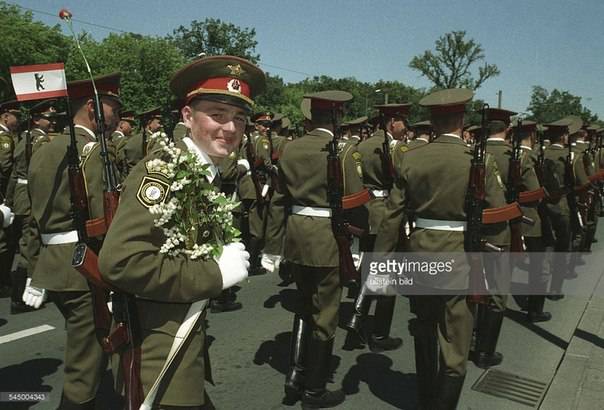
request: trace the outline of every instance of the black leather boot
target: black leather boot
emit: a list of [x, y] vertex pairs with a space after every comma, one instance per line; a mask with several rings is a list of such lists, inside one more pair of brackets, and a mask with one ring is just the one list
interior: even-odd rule
[[439, 374], [436, 390], [436, 394], [433, 407], [434, 410], [455, 410], [457, 406], [464, 382], [466, 376], [454, 376]]
[[503, 358], [502, 354], [495, 351], [503, 320], [504, 312], [499, 312], [491, 310], [487, 305], [479, 305], [477, 313], [477, 319], [476, 340], [474, 352], [471, 356], [472, 361], [476, 364], [476, 366], [483, 369], [498, 365], [502, 362]]
[[300, 315], [295, 315], [294, 319], [290, 349], [290, 367], [286, 377], [284, 386], [285, 398], [284, 402], [293, 404], [300, 399], [304, 389], [305, 355], [305, 351], [308, 338], [309, 330], [308, 322], [303, 319]]
[[302, 398], [302, 409], [308, 409], [329, 408], [334, 407], [344, 402], [345, 396], [342, 390], [331, 391], [326, 389], [326, 386], [329, 375], [331, 358], [333, 347], [334, 339], [327, 341], [321, 341], [310, 337], [306, 354], [305, 388]]
[[533, 323], [543, 322], [551, 320], [552, 316], [551, 313], [543, 311], [544, 304], [545, 300], [545, 296], [541, 295], [534, 295], [528, 297], [528, 313], [527, 311], [528, 320]]
[[350, 319], [344, 324], [344, 328], [351, 332], [356, 333], [360, 338], [363, 343], [366, 341], [366, 336], [364, 333], [364, 324], [368, 315], [369, 310], [371, 306], [372, 296], [366, 295], [364, 287], [361, 287], [361, 290], [358, 295], [353, 306], [353, 310]]
[[393, 317], [396, 298], [395, 296], [378, 296], [377, 298], [374, 321], [373, 331], [369, 341], [369, 345], [372, 352], [378, 352], [396, 350], [402, 346], [403, 342], [401, 338], [390, 337], [390, 330]]
[[414, 338], [414, 343], [416, 370], [418, 402], [420, 410], [432, 410], [432, 402], [435, 396], [435, 390], [438, 367], [439, 352], [438, 351], [438, 337], [437, 333], [436, 322], [428, 321], [421, 321], [417, 319], [412, 319], [409, 323], [409, 329], [410, 333]]

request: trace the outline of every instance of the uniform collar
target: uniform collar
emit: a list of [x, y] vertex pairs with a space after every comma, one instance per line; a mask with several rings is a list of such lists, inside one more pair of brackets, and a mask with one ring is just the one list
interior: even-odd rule
[[459, 143], [464, 145], [465, 146], [467, 145], [462, 139], [461, 137], [455, 134], [451, 133], [445, 133], [440, 135], [432, 142], [451, 143]]
[[116, 130], [115, 133], [119, 134], [123, 137], [125, 137], [125, 135], [122, 131], [118, 130]]
[[327, 129], [323, 128], [316, 128], [312, 131], [319, 131], [327, 133], [332, 137], [334, 136], [334, 133], [331, 131]]
[[554, 143], [550, 145], [552, 146], [550, 147], [556, 147], [564, 149], [564, 146], [558, 143]]
[[502, 138], [498, 137], [488, 137], [487, 140], [489, 142], [504, 142], [506, 141]]
[[33, 128], [31, 131], [31, 132], [36, 131], [37, 131], [42, 134], [46, 136], [48, 134], [45, 131], [39, 128]]
[[417, 138], [416, 139], [416, 140], [420, 140], [425, 142], [428, 143], [430, 142], [425, 138], [423, 137], [419, 137]]
[[531, 150], [532, 152], [532, 147], [530, 147], [525, 145], [521, 145], [521, 148], [528, 150]]
[[10, 132], [9, 128], [5, 125], [6, 124], [0, 123], [0, 128], [5, 131], [5, 132], [10, 133]]
[[184, 137], [182, 141], [183, 141], [189, 150], [194, 153], [202, 164], [208, 164], [210, 165], [208, 169], [210, 173], [208, 177], [209, 182], [212, 183], [217, 175], [218, 171], [216, 167], [213, 163], [211, 158], [203, 151], [188, 137]]
[[76, 124], [75, 123], [74, 128], [78, 128], [83, 130], [91, 137], [93, 141], [96, 141], [96, 136], [94, 132], [88, 128], [82, 125]]

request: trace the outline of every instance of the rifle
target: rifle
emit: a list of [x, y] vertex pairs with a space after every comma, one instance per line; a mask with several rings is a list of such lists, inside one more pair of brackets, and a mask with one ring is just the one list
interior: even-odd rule
[[[327, 189], [328, 201], [331, 212], [331, 219], [332, 231], [337, 244], [339, 257], [339, 270], [341, 283], [358, 280], [361, 277], [355, 267], [350, 249], [350, 235], [363, 236], [364, 232], [362, 229], [355, 227], [348, 223], [344, 214], [345, 207], [343, 189], [344, 191], [342, 168], [340, 159], [338, 153], [338, 142], [335, 109], [332, 112], [333, 131], [334, 136], [327, 145], [325, 149], [328, 153], [327, 158]], [[358, 196], [366, 195], [368, 200], [368, 191], [364, 190]]]
[[26, 164], [29, 166], [32, 154], [32, 148], [31, 127], [31, 114], [32, 113], [28, 112], [26, 120], [28, 125], [27, 125], [25, 145], [25, 151], [24, 155], [25, 155]]
[[569, 134], [568, 141], [568, 152], [565, 161], [565, 170], [564, 179], [567, 202], [570, 210], [570, 215], [575, 227], [581, 232], [584, 230], [584, 222], [583, 217], [578, 207], [575, 189], [575, 178], [572, 160], [572, 142]]
[[390, 153], [390, 142], [388, 138], [388, 134], [386, 124], [386, 118], [384, 113], [382, 111], [380, 122], [384, 135], [384, 140], [382, 144], [382, 149], [380, 155], [383, 177], [384, 188], [389, 191], [392, 189], [395, 174], [391, 156]]
[[[512, 136], [512, 148], [509, 162], [508, 175], [506, 190], [506, 202], [509, 203], [519, 202], [521, 195], [519, 191], [521, 183], [521, 156], [522, 152], [521, 145], [521, 135], [522, 119], [518, 117], [516, 130]], [[510, 221], [511, 239], [511, 252], [523, 252], [523, 243], [520, 223], [526, 223], [534, 225], [535, 221], [525, 216]], [[542, 194], [542, 189], [530, 192], [524, 192], [522, 193], [530, 196], [533, 194]]]
[[[93, 238], [106, 233], [117, 209], [119, 196], [116, 177], [113, 166], [109, 158], [103, 108], [89, 64], [71, 25], [71, 13], [63, 9], [59, 15], [66, 21], [84, 61], [91, 80], [94, 93], [94, 111], [97, 128], [97, 136], [100, 143], [105, 185], [103, 197], [104, 216], [91, 221], [85, 180], [80, 163], [73, 121], [69, 122], [70, 144], [67, 149], [68, 165], [68, 172], [74, 224], [78, 234], [78, 242], [75, 247], [72, 262], [72, 266], [87, 278], [92, 295], [95, 329], [97, 337], [103, 350], [108, 353], [120, 352], [120, 362], [124, 375], [126, 395], [126, 406], [128, 410], [138, 410], [143, 400], [143, 392], [140, 377], [140, 337], [134, 297], [120, 291], [103, 281], [98, 266], [98, 253], [101, 243]], [[113, 313], [116, 326], [113, 331], [109, 333], [111, 317], [107, 304], [107, 293], [112, 290]], [[69, 97], [67, 97], [67, 110], [69, 118], [73, 118]]]
[[143, 158], [146, 157], [147, 153], [147, 144], [146, 125], [144, 124], [144, 120], [141, 119], [142, 127], [142, 152]]
[[252, 140], [252, 136], [250, 135], [247, 140], [245, 148], [246, 152], [246, 156], [249, 164], [250, 170], [249, 168], [251, 178], [253, 183], [254, 189], [259, 207], [263, 207], [265, 203], [264, 198], [262, 194], [262, 189], [259, 181], [258, 176], [256, 165], [256, 158], [255, 154]]
[[467, 217], [467, 230], [464, 240], [464, 250], [469, 253], [470, 273], [470, 293], [467, 299], [469, 303], [478, 304], [489, 304], [489, 299], [481, 252], [486, 251], [502, 252], [502, 249], [487, 242], [482, 237], [481, 229], [483, 225], [500, 223], [522, 217], [521, 211], [516, 201], [504, 207], [484, 209], [486, 168], [486, 142], [487, 138], [486, 111], [489, 107], [487, 103], [482, 106], [481, 130], [482, 138], [475, 142], [471, 163], [468, 189], [466, 195], [465, 206]]

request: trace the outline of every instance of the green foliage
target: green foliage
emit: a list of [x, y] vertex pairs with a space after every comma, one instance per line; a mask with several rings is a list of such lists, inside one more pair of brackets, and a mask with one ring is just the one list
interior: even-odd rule
[[408, 66], [418, 71], [433, 83], [435, 87], [443, 89], [450, 88], [465, 87], [476, 90], [489, 78], [497, 76], [500, 72], [496, 65], [484, 63], [484, 66], [479, 67], [477, 79], [471, 72], [471, 67], [485, 59], [483, 47], [472, 39], [465, 40], [466, 31], [453, 31], [442, 36], [435, 42], [435, 53], [427, 49], [423, 54], [413, 57]]
[[246, 58], [256, 63], [260, 57], [255, 51], [257, 43], [255, 39], [256, 31], [252, 28], [241, 28], [231, 23], [222, 22], [220, 19], [206, 18], [203, 22], [193, 20], [189, 27], [181, 26], [174, 30], [172, 36], [167, 36], [167, 39], [173, 42], [181, 51], [188, 60], [195, 58], [201, 53], [208, 55], [217, 55], [226, 54]]
[[[121, 90], [121, 95], [125, 108], [141, 111], [161, 105], [167, 105], [169, 95], [169, 81], [173, 73], [185, 63], [184, 59], [180, 51], [170, 41], [160, 38], [127, 33], [127, 34], [111, 34], [100, 42], [96, 42], [85, 35], [80, 41], [94, 75], [110, 74], [118, 71], [122, 73]], [[83, 59], [75, 46], [73, 41], [66, 67], [68, 79], [82, 79], [88, 77]]]
[[532, 113], [531, 119], [541, 123], [546, 123], [555, 121], [569, 115], [578, 115], [585, 121], [590, 123], [598, 121], [598, 117], [581, 103], [581, 97], [573, 95], [567, 91], [562, 91], [554, 88], [551, 92], [540, 86], [534, 86], [532, 91], [531, 100], [527, 109]]
[[[9, 67], [16, 65], [41, 64], [65, 61], [68, 50], [68, 41], [62, 34], [59, 25], [50, 27], [40, 22], [33, 21], [31, 12], [24, 12], [18, 7], [0, 0], [0, 37], [2, 41], [2, 47], [0, 47], [0, 76], [8, 81], [10, 77]], [[2, 94], [3, 99], [12, 92], [12, 86]]]

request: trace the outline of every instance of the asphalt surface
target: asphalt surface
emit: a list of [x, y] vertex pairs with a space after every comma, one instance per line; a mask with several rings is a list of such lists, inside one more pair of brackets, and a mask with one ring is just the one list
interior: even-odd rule
[[[538, 406], [542, 409], [604, 409], [604, 280], [602, 276], [604, 265], [604, 236], [600, 228], [598, 242], [578, 270], [579, 277], [565, 284], [565, 291], [573, 295], [556, 302], [546, 301], [546, 309], [553, 313], [554, 319], [548, 323], [528, 324], [515, 299], [511, 299], [497, 350], [505, 355], [504, 363], [496, 368], [541, 383], [545, 386], [542, 396], [534, 407], [516, 401], [473, 390], [473, 386], [485, 372], [470, 363], [459, 409], [530, 409]], [[218, 409], [254, 409], [262, 410], [295, 408], [283, 404], [283, 381], [288, 365], [289, 343], [293, 310], [298, 302], [295, 284], [285, 284], [275, 275], [253, 276], [237, 290], [238, 300], [244, 304], [240, 311], [208, 315], [208, 339], [215, 386], [207, 385], [207, 391]], [[36, 403], [18, 403], [0, 402], [0, 409], [56, 409], [61, 393], [65, 333], [63, 319], [54, 305], [48, 304], [38, 311], [16, 315], [9, 315], [9, 298], [0, 298], [0, 392], [46, 392], [49, 399]], [[404, 346], [397, 351], [375, 354], [366, 349], [351, 349], [346, 342], [346, 332], [338, 328], [332, 364], [334, 382], [329, 386], [343, 388], [348, 397], [341, 409], [415, 409], [417, 405], [415, 395], [416, 381], [412, 339], [407, 329], [410, 314], [408, 300], [400, 296], [397, 300], [391, 335], [404, 338]], [[98, 409], [108, 410], [119, 409], [119, 401], [111, 389], [111, 373], [108, 369], [99, 397]], [[344, 297], [340, 317], [347, 317], [352, 307], [352, 300]], [[5, 340], [18, 332], [31, 329], [41, 332], [13, 340]]]

